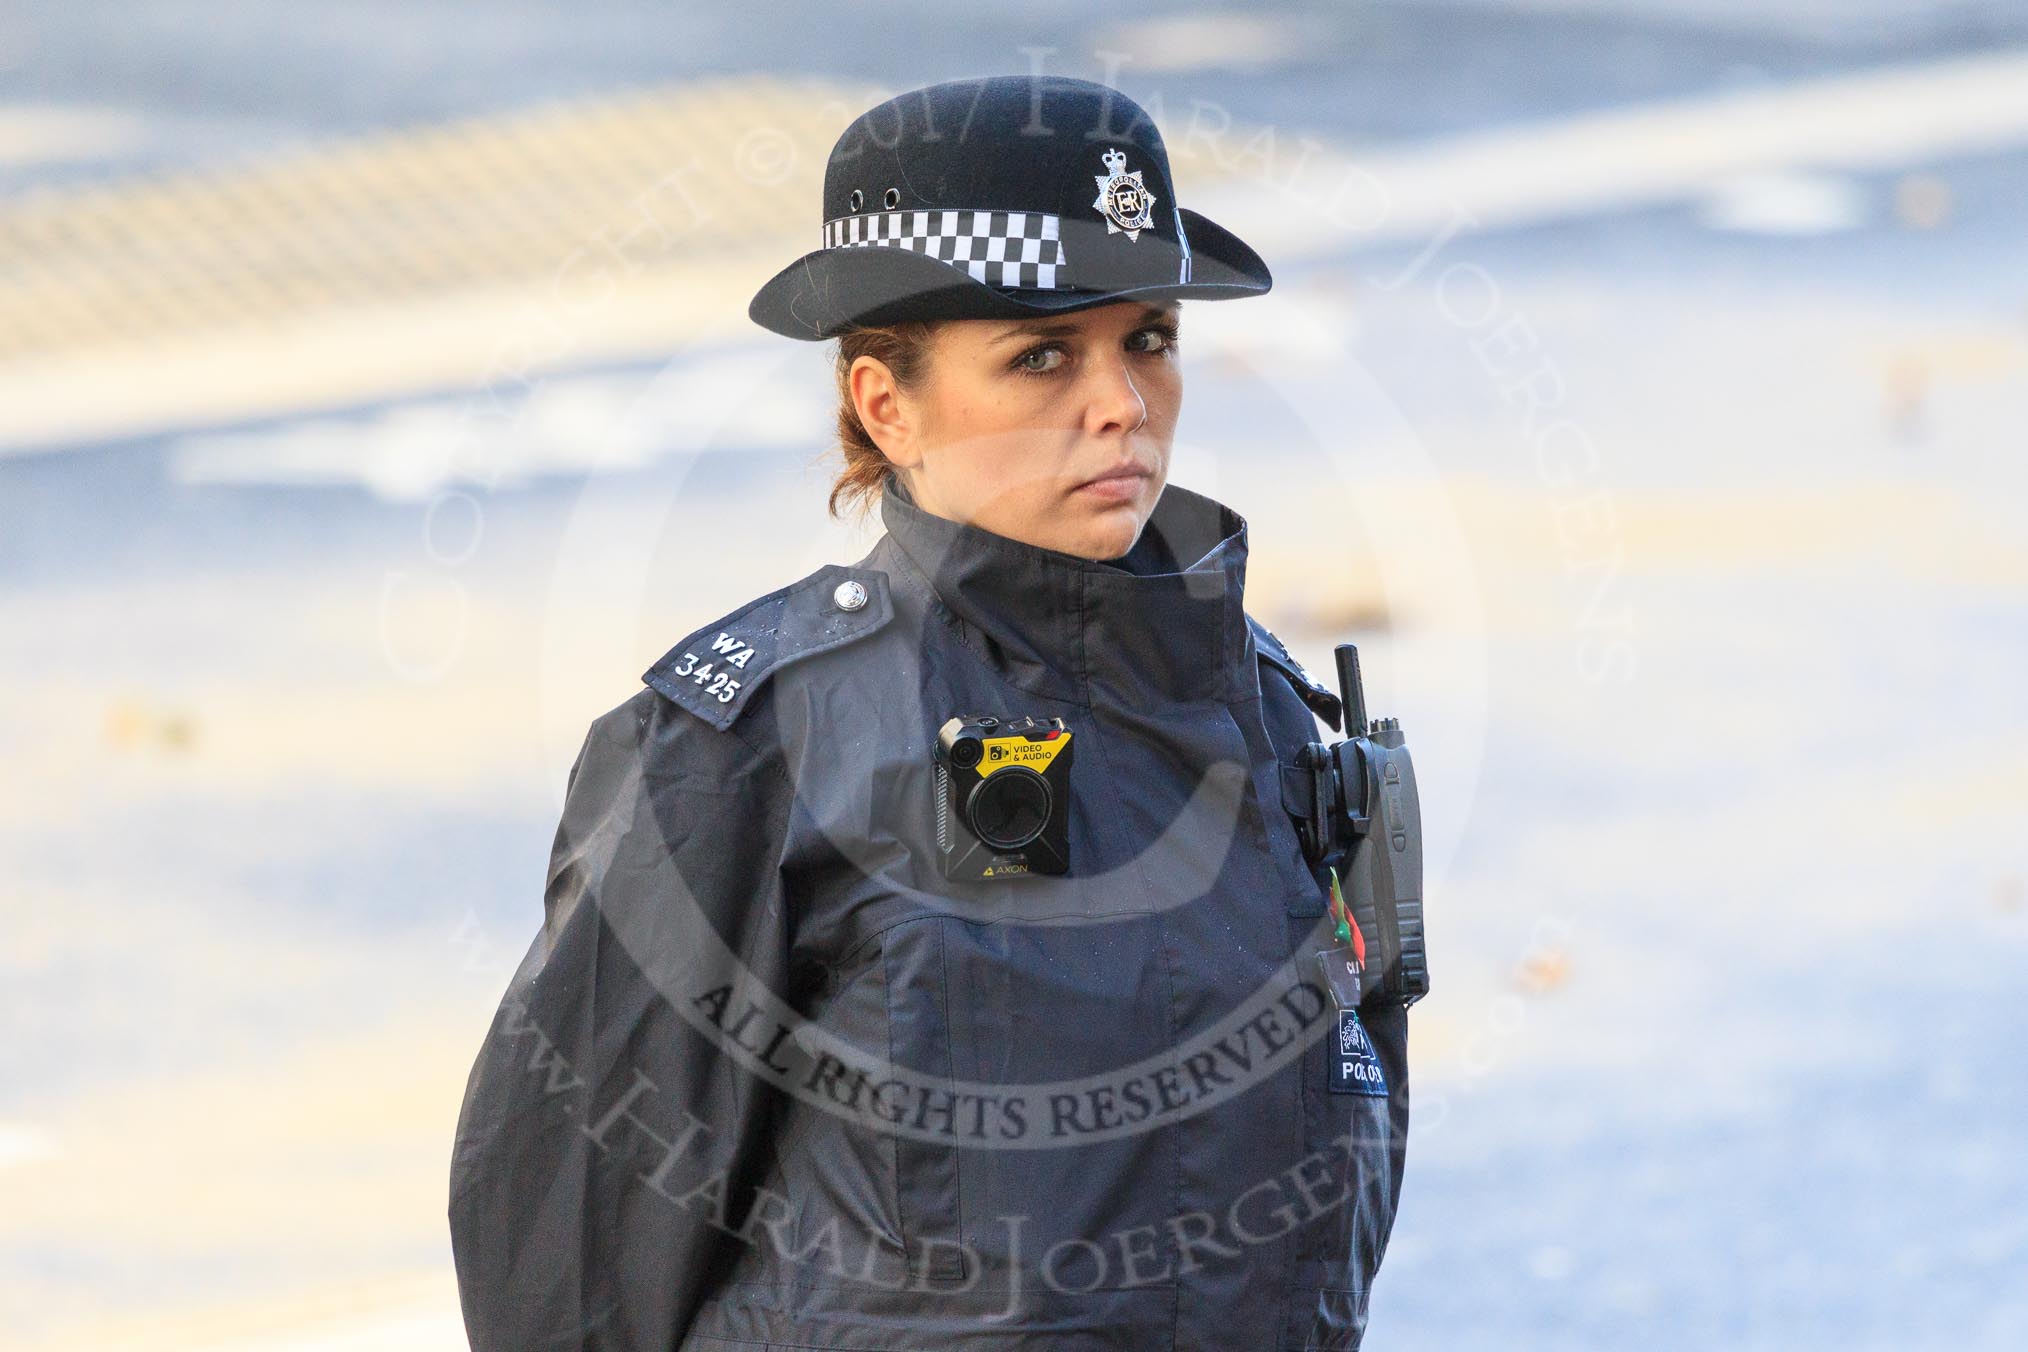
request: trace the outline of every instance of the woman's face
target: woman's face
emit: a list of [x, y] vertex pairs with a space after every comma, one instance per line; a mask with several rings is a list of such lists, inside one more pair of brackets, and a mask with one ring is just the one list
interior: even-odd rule
[[936, 325], [923, 375], [912, 390], [900, 391], [881, 362], [862, 356], [847, 379], [862, 421], [924, 509], [1020, 541], [1092, 559], [1115, 559], [1132, 548], [1164, 488], [1182, 393], [1176, 346], [1178, 305], [1122, 301], [1066, 315], [1022, 320], [958, 320]]

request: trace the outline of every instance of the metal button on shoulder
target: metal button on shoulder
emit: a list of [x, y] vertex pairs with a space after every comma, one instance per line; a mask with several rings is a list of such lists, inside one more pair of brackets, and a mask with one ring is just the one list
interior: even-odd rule
[[848, 580], [839, 584], [834, 591], [833, 600], [838, 609], [848, 612], [856, 611], [867, 605], [868, 593], [862, 584], [854, 580]]

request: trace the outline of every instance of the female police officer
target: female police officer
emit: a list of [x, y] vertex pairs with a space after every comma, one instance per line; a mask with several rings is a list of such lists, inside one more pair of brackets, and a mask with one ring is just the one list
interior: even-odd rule
[[1264, 293], [1269, 270], [1237, 237], [1178, 204], [1161, 138], [1143, 111], [1111, 88], [1066, 78], [1008, 77], [934, 85], [871, 108], [843, 133], [826, 168], [822, 245], [773, 277], [750, 307], [766, 328], [807, 341], [836, 337], [846, 464], [833, 498], [877, 496], [887, 533], [856, 566], [828, 565], [697, 629], [651, 668], [638, 695], [594, 722], [570, 778], [537, 940], [515, 976], [471, 1076], [452, 1163], [452, 1234], [468, 1331], [481, 1348], [1246, 1349], [1356, 1347], [1399, 1195], [1407, 1119], [1404, 1008], [1331, 990], [1311, 959], [1343, 922], [1284, 805], [1283, 777], [1339, 703], [1243, 612], [1246, 523], [1228, 507], [1164, 481], [1182, 393], [1175, 354], [1178, 302]]

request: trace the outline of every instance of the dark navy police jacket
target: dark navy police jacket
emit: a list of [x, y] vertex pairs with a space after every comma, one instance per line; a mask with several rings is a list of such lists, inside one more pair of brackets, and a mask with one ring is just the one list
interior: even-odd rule
[[[639, 694], [594, 722], [573, 770], [548, 876], [545, 923], [508, 989], [471, 1074], [454, 1145], [449, 1216], [465, 1318], [476, 1350], [845, 1348], [915, 1352], [1356, 1349], [1400, 1194], [1408, 1118], [1405, 1010], [1371, 1003], [1359, 1012], [1374, 1072], [1351, 1086], [1333, 1072], [1351, 1037], [1317, 973], [1328, 895], [1280, 802], [1279, 772], [1338, 705], [1242, 607], [1247, 525], [1231, 508], [1170, 484], [1130, 554], [1102, 563], [1024, 544], [920, 510], [892, 477], [881, 510], [887, 533], [856, 566], [828, 566], [701, 628], [654, 666]], [[1071, 736], [1068, 874], [950, 883], [937, 868], [933, 744], [939, 725], [958, 713], [1062, 719]]]

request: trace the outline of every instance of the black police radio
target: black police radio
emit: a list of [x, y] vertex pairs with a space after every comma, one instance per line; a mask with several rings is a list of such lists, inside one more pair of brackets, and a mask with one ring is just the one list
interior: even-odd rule
[[1377, 950], [1363, 972], [1362, 998], [1378, 992], [1406, 1006], [1428, 993], [1429, 981], [1422, 901], [1422, 834], [1415, 774], [1398, 720], [1386, 717], [1368, 723], [1356, 646], [1342, 643], [1335, 651], [1347, 738], [1330, 745], [1310, 742], [1298, 754], [1296, 764], [1282, 769], [1282, 794], [1309, 863], [1330, 865], [1341, 879], [1348, 909]]
[[935, 803], [938, 856], [946, 879], [971, 881], [1068, 872], [1069, 773], [1074, 739], [1061, 718], [1028, 718], [1005, 723], [989, 715], [951, 717], [939, 730], [935, 750]]

